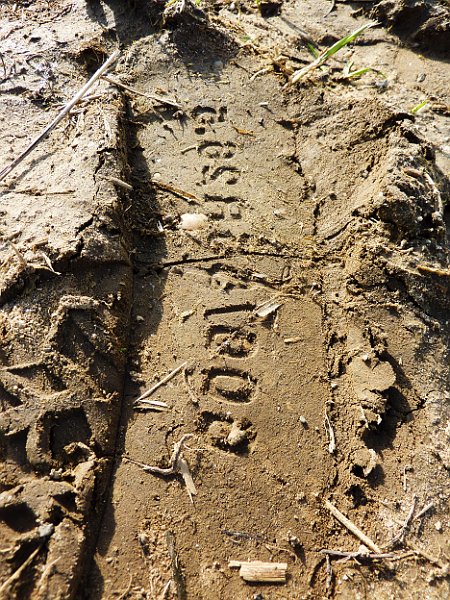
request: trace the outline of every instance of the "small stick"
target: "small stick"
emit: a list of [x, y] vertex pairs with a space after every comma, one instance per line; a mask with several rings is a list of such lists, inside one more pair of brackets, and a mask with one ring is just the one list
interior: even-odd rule
[[144, 410], [147, 406], [148, 410], [153, 410], [159, 412], [164, 412], [167, 408], [168, 410], [169, 406], [167, 403], [161, 401], [151, 400], [147, 400], [145, 399], [140, 401], [141, 405], [144, 405], [137, 407]]
[[183, 448], [187, 440], [192, 438], [194, 434], [186, 434], [182, 436], [181, 440], [174, 445], [174, 449], [170, 461], [170, 466], [167, 468], [161, 468], [148, 465], [134, 460], [126, 456], [126, 460], [141, 467], [147, 472], [164, 476], [176, 474], [180, 472], [179, 465], [180, 456]]
[[42, 573], [35, 592], [34, 591], [34, 596], [39, 600], [45, 600], [48, 596], [48, 580], [50, 575], [53, 568], [59, 561], [62, 557], [58, 557], [52, 561], [48, 564], [47, 564]]
[[83, 97], [92, 86], [111, 66], [119, 57], [120, 52], [117, 49], [95, 73], [89, 80], [75, 95], [65, 106], [58, 115], [29, 145], [22, 153], [0, 172], [0, 182], [34, 150], [36, 146], [50, 134], [60, 122]]
[[399, 542], [403, 542], [405, 536], [413, 519], [414, 514], [417, 503], [417, 498], [418, 497], [414, 496], [413, 502], [409, 512], [400, 530], [390, 541], [386, 546], [390, 546], [395, 544]]
[[26, 261], [13, 242], [9, 240], [8, 242], [14, 253], [18, 259], [20, 263], [21, 267], [26, 268], [28, 265], [27, 261]]
[[36, 548], [22, 564], [0, 587], [0, 598], [4, 597], [3, 593], [10, 589], [11, 585], [19, 578], [22, 573], [34, 559], [40, 551], [42, 547], [42, 543], [38, 548]]
[[416, 554], [426, 559], [432, 564], [434, 564], [443, 570], [448, 571], [450, 568], [448, 563], [446, 564], [438, 558], [435, 557], [427, 552], [421, 548], [416, 544], [410, 540], [406, 540], [405, 545], [409, 548]]
[[103, 79], [116, 86], [134, 94], [165, 104], [179, 110], [183, 107], [179, 104], [173, 100], [169, 99], [159, 96], [142, 92], [136, 89], [122, 83], [103, 74]]
[[415, 266], [419, 272], [428, 273], [436, 275], [442, 277], [449, 277], [450, 275], [450, 269], [441, 269], [429, 267], [425, 265], [419, 264]]
[[111, 176], [105, 176], [103, 178], [112, 183], [128, 191], [132, 191], [134, 189], [131, 185], [124, 181], [118, 178]]
[[172, 579], [169, 579], [169, 580], [165, 585], [160, 596], [160, 600], [167, 600], [168, 595], [170, 591], [170, 587], [172, 582]]
[[184, 154], [189, 151], [193, 150], [197, 150], [198, 152], [198, 145], [193, 145], [186, 147], [180, 151], [183, 155]]
[[415, 551], [411, 551], [400, 554], [392, 553], [365, 553], [357, 551], [355, 552], [347, 552], [324, 549], [320, 550], [320, 554], [322, 554], [338, 558], [342, 558], [351, 559], [351, 558], [358, 559], [383, 560], [382, 559], [396, 560], [400, 560], [415, 555]]
[[200, 199], [196, 196], [188, 192], [184, 191], [180, 189], [164, 183], [152, 180], [152, 185], [155, 187], [165, 191], [168, 191], [177, 196], [185, 200], [190, 203], [194, 203], [199, 204], [201, 203]]
[[361, 541], [363, 542], [363, 544], [377, 554], [381, 554], [381, 549], [367, 536], [329, 501], [325, 499], [325, 506], [334, 517]]
[[178, 600], [186, 600], [187, 596], [184, 577], [181, 570], [179, 562], [178, 555], [176, 551], [175, 542], [175, 537], [173, 531], [166, 531], [166, 540], [168, 551], [170, 557], [173, 576], [173, 580], [175, 584], [177, 596]]
[[125, 456], [125, 460], [142, 468], [146, 472], [150, 472], [148, 473], [164, 476], [174, 475], [174, 471], [173, 466], [166, 468], [160, 468], [155, 466], [151, 466], [140, 462], [133, 459], [129, 457]]
[[421, 510], [419, 512], [413, 519], [414, 521], [419, 519], [420, 518], [430, 510], [433, 508], [434, 508], [434, 503], [429, 503]]
[[187, 360], [177, 367], [162, 379], [145, 392], [139, 397], [135, 400], [135, 404], [150, 396], [158, 389], [162, 386], [169, 381], [187, 365]]
[[247, 561], [249, 562], [230, 560], [228, 566], [232, 569], [239, 568], [239, 574], [246, 582], [275, 583], [286, 583], [287, 563], [277, 563], [257, 561]]

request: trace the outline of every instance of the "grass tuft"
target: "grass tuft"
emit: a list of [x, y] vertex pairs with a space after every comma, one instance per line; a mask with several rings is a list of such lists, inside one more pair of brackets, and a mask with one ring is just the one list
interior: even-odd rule
[[365, 24], [349, 34], [343, 37], [330, 47], [319, 54], [313, 62], [306, 66], [294, 72], [291, 79], [292, 83], [296, 83], [311, 71], [320, 67], [332, 56], [343, 48], [351, 43], [364, 32], [368, 29], [377, 25], [378, 25], [378, 22], [370, 22]]

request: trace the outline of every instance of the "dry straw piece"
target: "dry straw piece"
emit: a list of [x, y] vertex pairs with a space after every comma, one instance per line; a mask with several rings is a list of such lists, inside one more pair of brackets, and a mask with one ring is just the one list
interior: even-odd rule
[[71, 110], [86, 94], [95, 82], [115, 63], [121, 53], [117, 49], [77, 93], [64, 107], [53, 121], [35, 138], [23, 152], [0, 172], [0, 182], [33, 151], [40, 142], [44, 140]]
[[242, 561], [229, 561], [229, 568], [239, 568], [239, 574], [246, 582], [275, 583], [286, 583], [287, 577], [287, 563], [278, 563], [258, 561], [240, 562]]

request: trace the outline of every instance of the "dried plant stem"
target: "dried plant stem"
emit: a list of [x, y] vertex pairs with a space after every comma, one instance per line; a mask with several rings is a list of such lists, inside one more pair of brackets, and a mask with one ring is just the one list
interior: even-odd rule
[[187, 360], [173, 370], [161, 380], [155, 384], [140, 396], [136, 399], [135, 404], [140, 402], [146, 398], [150, 396], [158, 389], [166, 383], [171, 379], [178, 373], [187, 366]]
[[119, 57], [120, 52], [117, 49], [100, 68], [96, 72], [90, 79], [64, 107], [53, 121], [36, 137], [22, 153], [0, 172], [0, 182], [28, 156], [36, 147], [36, 146], [48, 136], [71, 110], [85, 95], [92, 86], [111, 66]]
[[353, 523], [330, 502], [327, 500], [325, 500], [325, 505], [331, 514], [354, 535], [368, 548], [377, 554], [382, 554], [381, 549], [367, 536]]
[[123, 89], [133, 94], [141, 96], [146, 98], [177, 109], [180, 110], [182, 106], [172, 99], [152, 94], [148, 94], [140, 91], [112, 78], [104, 75], [103, 79], [115, 86]]

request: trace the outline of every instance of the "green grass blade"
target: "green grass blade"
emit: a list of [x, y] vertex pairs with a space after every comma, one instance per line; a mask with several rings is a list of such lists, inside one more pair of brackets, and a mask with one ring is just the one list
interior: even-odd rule
[[332, 56], [344, 47], [351, 43], [366, 30], [379, 24], [376, 22], [370, 22], [363, 25], [354, 31], [339, 40], [329, 48], [322, 52], [313, 62], [294, 73], [291, 80], [293, 84], [305, 76], [308, 72], [321, 66]]
[[339, 40], [329, 48], [323, 52], [322, 56], [324, 61], [325, 61], [344, 47], [351, 43], [366, 30], [378, 24], [377, 22], [373, 22], [365, 24], [356, 30], [344, 37]]
[[307, 41], [307, 46], [309, 51], [312, 55], [314, 58], [318, 58], [320, 54], [320, 53], [316, 47], [312, 44], [308, 42]]
[[366, 68], [362, 68], [351, 72], [346, 75], [347, 78], [351, 78], [360, 77], [366, 73], [373, 70], [372, 68], [368, 67]]
[[423, 108], [427, 105], [429, 101], [428, 100], [424, 100], [418, 104], [412, 108], [411, 107], [410, 111], [412, 114], [416, 114]]

